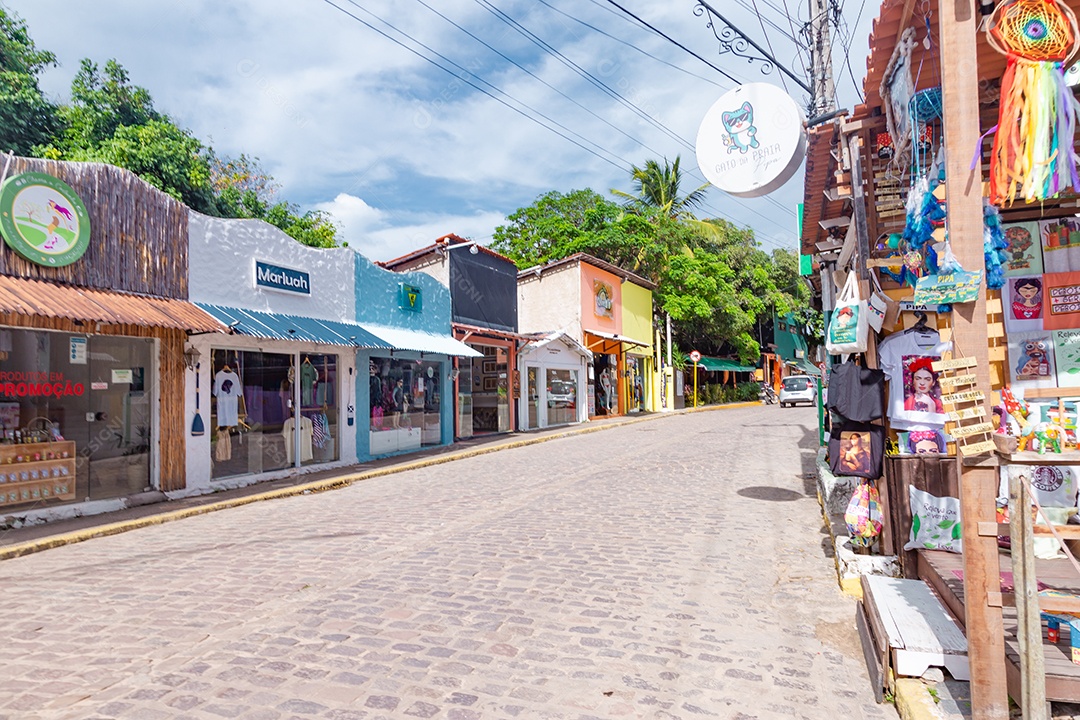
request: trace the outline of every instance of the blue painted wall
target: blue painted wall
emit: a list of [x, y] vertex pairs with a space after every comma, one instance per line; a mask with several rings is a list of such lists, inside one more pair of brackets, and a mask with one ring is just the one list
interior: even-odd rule
[[[451, 299], [449, 289], [431, 276], [420, 272], [392, 272], [376, 265], [358, 252], [355, 256], [355, 277], [356, 321], [447, 336], [451, 336]], [[356, 401], [357, 454], [361, 462], [370, 459], [370, 397], [368, 368], [371, 357], [386, 357], [390, 354], [385, 351], [360, 350], [357, 354]], [[439, 362], [442, 393], [440, 400], [441, 430], [441, 445], [453, 443], [454, 401], [450, 378], [451, 364], [449, 356], [424, 355], [424, 361]], [[399, 302], [399, 286], [402, 282], [422, 289], [422, 310], [418, 312], [402, 309]], [[394, 359], [420, 359], [420, 354], [394, 350]]]
[[[430, 275], [420, 272], [393, 272], [380, 267], [361, 255], [355, 254], [356, 321], [444, 335], [451, 335], [451, 302], [449, 289]], [[403, 283], [422, 288], [422, 311], [416, 313], [399, 307], [399, 283]]]

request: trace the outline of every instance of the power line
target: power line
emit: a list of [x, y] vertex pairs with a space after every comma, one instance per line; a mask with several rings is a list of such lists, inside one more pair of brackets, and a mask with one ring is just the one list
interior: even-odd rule
[[[551, 131], [580, 148], [618, 169], [625, 171], [627, 169], [553, 128], [543, 123], [476, 84], [438, 63], [371, 24], [330, 0], [322, 0], [327, 4], [424, 60], [465, 83], [515, 112]], [[435, 52], [409, 35], [378, 18], [382, 22], [419, 45], [430, 51]], [[350, 3], [370, 14], [370, 12], [356, 4], [353, 0], [349, 0]], [[467, 74], [466, 70], [459, 65], [448, 60], [462, 71]], [[445, 57], [436, 53], [440, 57]]]
[[[764, 26], [764, 20], [761, 14], [758, 10], [756, 0], [752, 0], [753, 4], [753, 9], [759, 20], [759, 24], [766, 41], [770, 54], [775, 57], [776, 54], [772, 46], [771, 40]], [[786, 79], [781, 74], [781, 81], [785, 91], [788, 92], [788, 88], [786, 83]], [[792, 41], [796, 41], [794, 37], [791, 37]]]
[[692, 72], [675, 64], [662, 59], [635, 45], [590, 24], [552, 5], [545, 0], [537, 0], [543, 5], [568, 18], [643, 55], [674, 69], [696, 78], [717, 86], [723, 89], [725, 86], [713, 80]]
[[738, 85], [742, 85], [737, 79], [688, 48], [684, 45], [661, 31], [642, 19], [613, 0], [605, 0], [610, 4], [614, 6], [638, 22], [643, 26], [671, 43], [675, 45], [720, 73]]
[[563, 97], [624, 136], [628, 139], [655, 154], [659, 154], [657, 150], [648, 146], [642, 141], [634, 137], [562, 91], [492, 46], [488, 43], [429, 5], [425, 0], [416, 0], [422, 5], [456, 28], [520, 70], [526, 73]]

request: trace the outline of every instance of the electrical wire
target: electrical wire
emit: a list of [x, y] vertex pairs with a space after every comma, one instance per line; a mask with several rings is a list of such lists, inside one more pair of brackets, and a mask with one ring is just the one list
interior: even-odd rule
[[[759, 25], [765, 38], [770, 55], [776, 58], [776, 54], [772, 46], [771, 39], [765, 28], [763, 17], [757, 7], [757, 0], [752, 0], [753, 5], [753, 9], [759, 20]], [[789, 92], [785, 76], [781, 74], [780, 79], [785, 92]], [[797, 43], [795, 38], [791, 37], [792, 41]]]
[[[348, 0], [352, 5], [372, 16], [401, 35], [439, 57], [460, 70], [461, 75], [442, 65], [330, 0], [322, 0], [327, 4], [425, 61], [451, 75], [529, 120], [543, 127], [623, 172], [627, 172], [628, 168], [615, 162], [550, 126], [541, 122], [521, 109], [512, 105], [469, 80], [466, 76], [471, 75], [466, 69], [359, 5], [353, 0]], [[739, 199], [735, 199], [746, 210], [784, 230], [784, 226], [774, 219], [754, 209]], [[554, 122], [526, 104], [522, 103], [482, 78], [476, 78], [495, 90], [548, 120]], [[554, 123], [559, 127], [589, 143], [596, 146], [600, 151], [618, 158], [618, 156], [560, 124]], [[716, 208], [709, 208], [715, 211], [719, 217], [738, 224], [731, 215]], [[794, 214], [790, 209], [783, 206], [773, 198], [766, 196], [766, 199], [789, 214]], [[676, 140], [688, 145], [686, 141], [676, 135]]]
[[620, 10], [625, 14], [631, 17], [643, 26], [706, 64], [738, 85], [742, 85], [737, 79], [688, 48], [684, 45], [640, 18], [635, 14], [623, 7], [613, 0], [605, 0]]
[[617, 37], [566, 12], [544, 0], [537, 0], [542, 4], [564, 16], [643, 55], [674, 69], [691, 76], [722, 88], [727, 89], [724, 85], [713, 80], [687, 70], [677, 65], [664, 60], [629, 42]]
[[625, 137], [655, 155], [660, 155], [659, 151], [647, 145], [642, 141], [634, 137], [613, 123], [581, 103], [492, 46], [488, 43], [434, 8], [423, 0], [415, 0], [420, 4], [503, 59], [557, 93], [561, 96]]
[[[618, 169], [625, 171], [629, 169], [617, 163], [546, 124], [539, 122], [537, 119], [474, 83], [412, 48], [330, 0], [323, 0], [323, 2], [333, 7], [349, 17], [362, 24], [415, 55], [456, 78], [524, 117], [558, 135], [564, 139]], [[399, 33], [432, 52], [435, 52], [410, 36], [378, 18]], [[370, 12], [356, 4], [353, 0], [349, 0], [350, 3], [370, 14]], [[465, 74], [469, 74], [466, 70], [449, 60]], [[446, 59], [441, 54], [435, 54]], [[607, 151], [600, 148], [603, 152]]]

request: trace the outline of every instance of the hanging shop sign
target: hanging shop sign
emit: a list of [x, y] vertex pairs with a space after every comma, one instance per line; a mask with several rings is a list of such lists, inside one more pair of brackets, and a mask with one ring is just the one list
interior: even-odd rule
[[399, 283], [399, 307], [404, 310], [414, 312], [420, 312], [422, 309], [422, 288], [404, 283]]
[[952, 311], [951, 305], [947, 304], [932, 305], [926, 304], [922, 304], [909, 301], [900, 301], [898, 304], [901, 312], [923, 312], [948, 313]]
[[928, 275], [917, 280], [914, 295], [914, 301], [922, 304], [933, 305], [973, 302], [978, 298], [981, 285], [982, 275], [981, 271], [970, 272], [966, 271], [958, 271], [953, 273], [938, 275]]
[[287, 292], [307, 295], [311, 295], [310, 277], [308, 273], [278, 266], [256, 260], [255, 273], [255, 284], [260, 287]]
[[89, 246], [90, 232], [90, 221], [85, 205], [71, 187], [52, 175], [31, 172], [17, 175], [6, 180], [0, 188], [0, 231], [9, 247], [28, 261], [44, 266], [60, 267], [72, 264], [81, 258]]
[[696, 143], [698, 164], [704, 175], [713, 185], [730, 194], [742, 197], [758, 197], [774, 191], [790, 180], [799, 169], [806, 152], [807, 138], [804, 112], [793, 99], [778, 87], [765, 83], [746, 83], [725, 94], [709, 109], [699, 128]]

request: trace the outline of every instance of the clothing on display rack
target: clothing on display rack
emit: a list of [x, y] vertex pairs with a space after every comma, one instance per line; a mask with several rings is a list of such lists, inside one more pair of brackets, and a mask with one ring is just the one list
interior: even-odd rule
[[217, 427], [230, 427], [238, 425], [238, 399], [242, 393], [242, 386], [239, 376], [226, 365], [214, 375], [213, 394], [217, 401]]
[[[309, 418], [301, 416], [300, 421], [300, 459], [302, 463], [312, 460], [313, 423]], [[290, 466], [294, 464], [293, 456], [295, 419], [291, 416], [285, 422], [281, 433], [285, 441], [287, 462]]]
[[932, 363], [940, 359], [944, 353], [951, 350], [953, 344], [948, 341], [942, 342], [937, 331], [926, 326], [921, 322], [914, 327], [888, 337], [879, 345], [878, 352], [880, 368], [885, 372], [889, 382], [889, 418], [894, 429], [929, 429], [942, 427], [947, 419], [941, 400], [941, 391], [937, 373], [932, 368]]
[[214, 460], [218, 462], [223, 462], [231, 460], [232, 456], [232, 448], [230, 431], [225, 427], [219, 427], [216, 434], [216, 440], [214, 450]]
[[316, 404], [315, 395], [315, 388], [319, 381], [319, 375], [318, 371], [312, 363], [309, 358], [305, 357], [300, 369], [301, 397], [301, 406], [308, 407]]

